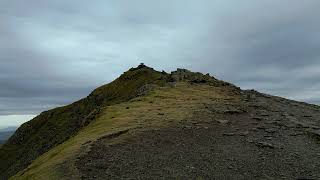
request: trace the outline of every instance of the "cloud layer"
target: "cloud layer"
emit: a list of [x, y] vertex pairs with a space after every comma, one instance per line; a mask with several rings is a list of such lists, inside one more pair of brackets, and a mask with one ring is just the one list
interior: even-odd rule
[[35, 114], [47, 109], [69, 103], [85, 96], [96, 87], [112, 80], [129, 68], [143, 62], [159, 70], [171, 71], [178, 67], [184, 67], [195, 71], [208, 72], [223, 80], [230, 81], [243, 88], [252, 88], [272, 94], [314, 103], [320, 103], [320, 50], [320, 25], [317, 21], [320, 17], [320, 1], [316, 0], [271, 0], [263, 2], [243, 1], [203, 0], [199, 1], [183, 0], [172, 1], [166, 0], [157, 2], [145, 0], [129, 1], [114, 0], [108, 1], [53, 1], [45, 0], [39, 1], [31, 0], [23, 2], [16, 0], [0, 2], [0, 115]]

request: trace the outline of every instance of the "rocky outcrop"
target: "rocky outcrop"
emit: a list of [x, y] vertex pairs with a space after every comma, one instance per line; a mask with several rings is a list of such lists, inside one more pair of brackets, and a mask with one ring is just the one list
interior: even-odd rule
[[169, 76], [170, 81], [176, 82], [183, 81], [193, 83], [203, 84], [207, 84], [213, 86], [228, 86], [232, 87], [236, 91], [240, 90], [240, 88], [230, 83], [219, 80], [215, 78], [209, 74], [205, 74], [205, 75], [199, 72], [191, 72], [190, 70], [178, 68], [176, 71], [171, 72], [171, 73]]

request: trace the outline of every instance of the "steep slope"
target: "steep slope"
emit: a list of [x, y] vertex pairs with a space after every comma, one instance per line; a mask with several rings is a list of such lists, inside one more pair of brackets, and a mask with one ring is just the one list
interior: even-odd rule
[[130, 69], [120, 77], [111, 83], [101, 87], [92, 92], [89, 96], [79, 101], [67, 106], [58, 108], [44, 112], [32, 120], [22, 125], [13, 136], [9, 139], [7, 143], [2, 146], [0, 150], [0, 176], [5, 178], [13, 175], [19, 171], [25, 168], [35, 159], [50, 149], [63, 142], [78, 132], [82, 128], [88, 124], [98, 116], [100, 112], [100, 107], [126, 101], [138, 95], [141, 90], [140, 88], [152, 82], [154, 85], [162, 85], [167, 74], [163, 74], [141, 64], [139, 67]]
[[[11, 179], [300, 179], [320, 179], [320, 157], [320, 107], [259, 93], [255, 91], [243, 91], [231, 84], [223, 82], [209, 76], [180, 69], [170, 74], [157, 72], [149, 68], [141, 66], [127, 72], [114, 82], [112, 88], [107, 85], [97, 89], [88, 97], [93, 96], [92, 101], [99, 104], [98, 113], [78, 129], [63, 142], [55, 146], [37, 158], [29, 166], [18, 173]], [[148, 77], [148, 81], [143, 80]]]

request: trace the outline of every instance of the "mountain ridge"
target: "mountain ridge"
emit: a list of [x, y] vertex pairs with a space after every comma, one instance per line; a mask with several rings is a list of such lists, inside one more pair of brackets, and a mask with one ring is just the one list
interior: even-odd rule
[[[314, 149], [319, 148], [311, 142], [317, 143], [319, 136], [317, 129], [320, 125], [316, 118], [319, 113], [319, 106], [302, 103], [264, 94], [254, 91], [245, 91], [229, 83], [218, 80], [208, 74], [195, 73], [184, 69], [179, 69], [170, 73], [156, 71], [142, 64], [135, 68], [131, 68], [114, 81], [98, 88], [85, 98], [70, 105], [41, 113], [38, 117], [21, 126], [18, 130], [0, 150], [0, 156], [5, 157], [4, 153], [18, 153], [1, 159], [0, 165], [1, 177], [17, 179], [32, 178], [37, 179], [46, 176], [56, 179], [68, 176], [72, 179], [121, 178], [139, 177], [150, 178], [158, 178], [151, 172], [144, 172], [147, 167], [136, 164], [131, 160], [134, 165], [129, 167], [117, 160], [132, 158], [122, 147], [129, 148], [133, 152], [137, 153], [135, 158], [141, 160], [142, 164], [147, 164], [143, 157], [151, 154], [142, 154], [134, 149], [144, 145], [146, 150], [159, 151], [153, 147], [167, 147], [162, 151], [173, 155], [171, 156], [159, 152], [160, 156], [154, 155], [155, 160], [166, 164], [169, 159], [178, 156], [177, 150], [187, 159], [191, 158], [186, 153], [195, 155], [191, 148], [170, 150], [171, 145], [179, 145], [179, 141], [189, 144], [200, 142], [204, 143], [196, 145], [205, 150], [214, 144], [206, 145], [206, 142], [216, 142], [222, 146], [231, 146], [218, 139], [236, 138], [234, 150], [239, 147], [250, 146], [250, 151], [261, 148], [268, 153], [273, 149], [278, 149], [278, 144], [268, 142], [272, 140], [282, 142], [271, 135], [279, 133], [285, 135], [292, 133], [302, 133], [311, 138], [312, 142], [307, 139]], [[185, 174], [194, 177], [179, 166], [167, 165], [178, 172], [167, 172], [165, 178], [180, 177], [188, 178]], [[288, 149], [295, 149], [290, 135], [288, 140], [281, 140], [288, 143]], [[209, 168], [208, 173], [217, 171], [204, 164], [197, 164], [202, 168]], [[150, 163], [152, 170], [167, 168]], [[197, 170], [198, 177], [207, 179], [209, 177]], [[110, 167], [110, 169], [101, 174], [99, 168]], [[219, 162], [212, 153], [208, 158]], [[173, 140], [164, 134], [171, 134], [177, 139]], [[138, 173], [133, 173], [133, 167], [140, 168]], [[220, 169], [223, 173], [229, 170], [219, 167], [211, 166]], [[108, 163], [110, 158], [115, 160], [116, 164]], [[154, 144], [156, 138], [160, 142], [158, 146]], [[307, 166], [308, 171], [314, 172], [311, 167]], [[268, 176], [272, 175], [272, 172], [265, 172]], [[252, 175], [258, 172], [253, 168]], [[115, 169], [124, 169], [120, 173]], [[254, 160], [247, 163], [258, 163]], [[189, 163], [181, 161], [185, 166]], [[232, 154], [237, 159], [242, 158]], [[189, 136], [194, 132], [196, 136]], [[279, 150], [279, 154], [286, 153]], [[106, 156], [103, 152], [110, 152]], [[99, 159], [106, 160], [100, 163]], [[306, 155], [312, 154], [310, 150]], [[285, 175], [291, 177], [289, 172]], [[165, 161], [160, 159], [170, 158]], [[205, 134], [211, 134], [210, 138]], [[200, 161], [196, 157], [195, 162]], [[148, 175], [143, 177], [141, 173]], [[298, 116], [304, 120], [297, 119]], [[256, 133], [254, 137], [249, 136]], [[198, 136], [202, 138], [195, 140]], [[261, 138], [256, 140], [255, 136]], [[265, 133], [270, 136], [265, 137]], [[243, 156], [247, 156], [245, 151]], [[227, 132], [231, 130], [236, 132]], [[185, 136], [187, 140], [183, 140]]]
[[[96, 89], [85, 98], [75, 102], [69, 105], [42, 112], [42, 113], [31, 121], [25, 123], [18, 128], [16, 132], [0, 150], [0, 156], [6, 158], [1, 158], [0, 163], [1, 164], [0, 169], [4, 174], [5, 177], [10, 176], [25, 168], [35, 159], [50, 149], [63, 142], [78, 132], [83, 127], [87, 125], [99, 115], [100, 110], [100, 106], [106, 106], [126, 101], [132, 99], [150, 88], [151, 87], [147, 87], [149, 83], [160, 86], [165, 84], [167, 82], [182, 81], [186, 79], [194, 78], [190, 81], [201, 81], [205, 82], [210, 80], [210, 83], [223, 83], [209, 76], [204, 76], [200, 73], [193, 73], [187, 70], [179, 69], [171, 74], [156, 71], [152, 68], [148, 67], [141, 63], [138, 67], [130, 69], [112, 82]], [[23, 154], [28, 154], [28, 156], [23, 156]], [[55, 123], [57, 120], [59, 124]]]

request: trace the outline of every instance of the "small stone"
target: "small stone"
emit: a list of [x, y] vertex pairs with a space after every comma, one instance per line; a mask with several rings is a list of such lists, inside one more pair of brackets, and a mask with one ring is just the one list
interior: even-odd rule
[[227, 110], [223, 112], [226, 114], [239, 114], [243, 112], [243, 111], [235, 109], [233, 110]]
[[296, 125], [292, 123], [288, 124], [284, 124], [284, 126], [288, 128], [292, 128], [296, 127]]
[[266, 127], [261, 125], [256, 127], [258, 128], [256, 129], [264, 129], [262, 130], [266, 129]]
[[193, 166], [185, 166], [190, 169], [195, 169], [195, 167]]
[[183, 128], [190, 129], [192, 129], [192, 126], [183, 126]]
[[130, 107], [126, 107], [126, 109], [130, 109]]
[[233, 169], [233, 166], [231, 165], [227, 165], [228, 170], [229, 169]]
[[250, 143], [251, 143], [255, 142], [251, 139], [247, 139], [246, 141]]
[[267, 121], [269, 122], [265, 122], [265, 124], [275, 124], [277, 122], [273, 121]]
[[292, 136], [296, 136], [303, 135], [303, 133], [301, 132], [295, 132], [289, 135]]
[[269, 148], [274, 149], [275, 148], [272, 144], [265, 142], [259, 142], [255, 144], [259, 147], [265, 148]]
[[253, 117], [252, 119], [259, 121], [262, 121], [264, 119], [260, 117]]
[[312, 117], [312, 115], [303, 115], [303, 117]]
[[315, 137], [320, 139], [320, 130], [308, 130], [307, 132], [311, 135]]
[[265, 132], [270, 133], [275, 133], [277, 131], [274, 129], [265, 129]]
[[239, 135], [242, 136], [247, 136], [249, 133], [249, 131], [242, 131], [244, 132], [240, 132]]
[[223, 133], [223, 136], [234, 136], [236, 134], [234, 133]]
[[219, 119], [215, 121], [219, 122], [221, 124], [228, 124], [230, 122], [227, 120]]

